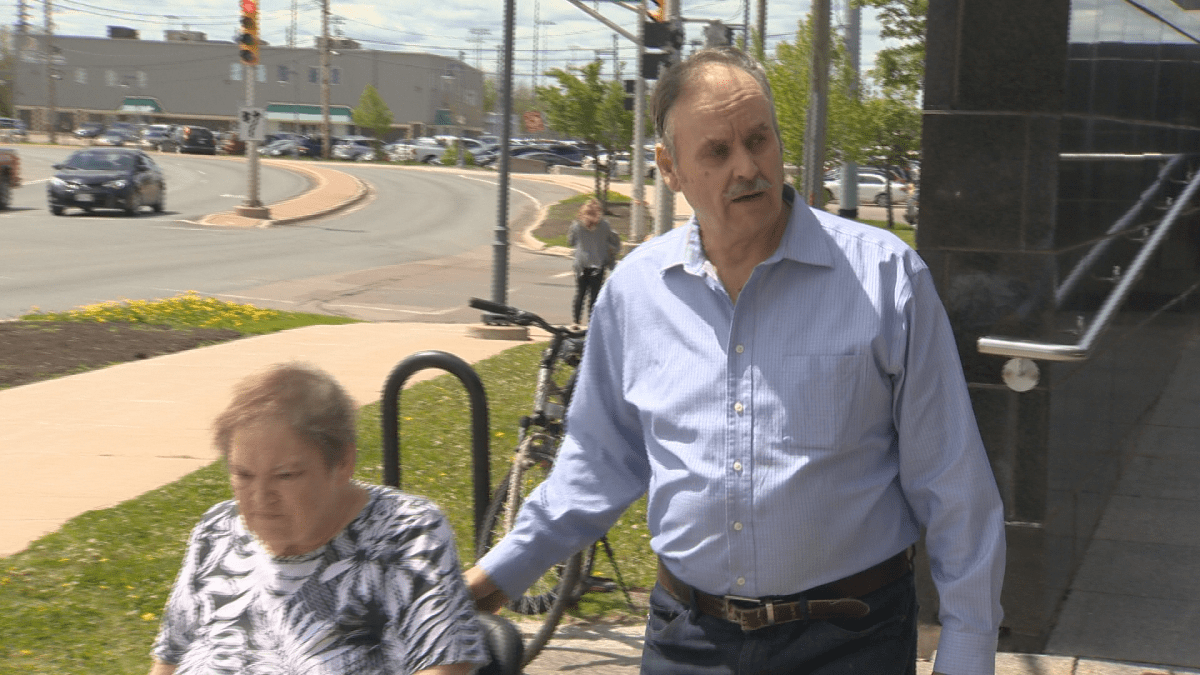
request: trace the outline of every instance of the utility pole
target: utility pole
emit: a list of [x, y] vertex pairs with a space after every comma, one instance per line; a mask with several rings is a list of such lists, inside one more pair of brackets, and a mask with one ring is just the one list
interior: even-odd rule
[[765, 52], [767, 0], [758, 0], [757, 5], [757, 31], [759, 39], [756, 49], [756, 57], [761, 62], [765, 62]]
[[632, 205], [631, 222], [631, 232], [634, 244], [640, 244], [645, 237], [645, 228], [643, 206], [645, 195], [644, 177], [645, 173], [644, 131], [645, 107], [645, 80], [642, 76], [641, 67], [645, 52], [645, 25], [647, 18], [647, 0], [639, 0], [637, 7], [637, 22], [634, 76], [635, 85], [634, 100], [633, 145], [631, 156]]
[[291, 4], [290, 23], [287, 31], [286, 40], [287, 47], [294, 48], [296, 45], [297, 21], [298, 17], [298, 0], [292, 0]]
[[[848, 84], [848, 94], [853, 101], [858, 98], [860, 62], [861, 9], [855, 2], [847, 2], [845, 10], [846, 36], [846, 48], [850, 59], [852, 75]], [[857, 163], [845, 159], [842, 164], [840, 197], [838, 215], [846, 218], [858, 219]]]
[[326, 160], [330, 159], [331, 145], [330, 98], [330, 69], [329, 4], [330, 0], [322, 0], [322, 18], [320, 60], [321, 80], [322, 136], [322, 157]]
[[56, 88], [52, 41], [53, 34], [52, 7], [52, 0], [44, 0], [44, 24], [45, 28], [44, 45], [44, 51], [47, 86], [48, 143], [56, 144], [57, 121]]
[[[667, 186], [661, 171], [656, 171], [656, 181], [655, 185], [656, 203], [655, 234], [660, 235], [667, 233], [674, 227], [674, 206], [675, 194]], [[675, 30], [682, 31], [682, 21], [680, 0], [665, 0], [665, 17], [668, 24]], [[676, 64], [682, 59], [681, 49], [677, 49], [672, 42], [665, 47], [666, 51], [671, 54], [669, 64]], [[661, 137], [656, 140], [656, 144], [662, 145], [665, 141]]]
[[482, 71], [482, 53], [485, 37], [491, 33], [491, 29], [487, 28], [480, 28], [470, 28], [469, 31], [473, 37], [468, 40], [476, 45], [476, 52], [475, 65], [476, 69]]
[[818, 208], [824, 208], [823, 170], [828, 91], [829, 55], [830, 0], [813, 0], [813, 19], [814, 23], [810, 96], [805, 135], [802, 196], [808, 205]]
[[503, 33], [503, 65], [500, 78], [501, 114], [498, 205], [497, 220], [494, 230], [492, 302], [507, 304], [508, 251], [508, 201], [510, 185], [509, 176], [513, 78], [513, 61], [515, 10], [515, 0], [506, 0]]
[[612, 36], [613, 48], [612, 46], [613, 68], [614, 79], [620, 80], [621, 75], [619, 61], [619, 52], [618, 35], [614, 33]]
[[751, 48], [750, 37], [750, 0], [743, 0], [743, 19], [742, 42], [741, 47], [742, 51], [749, 53]]
[[17, 112], [18, 88], [18, 76], [20, 65], [24, 61], [23, 52], [28, 33], [28, 9], [25, 0], [18, 0], [17, 8], [18, 12], [14, 49], [15, 62], [12, 69], [9, 86], [10, 90], [10, 97], [9, 101], [13, 117], [19, 117]]

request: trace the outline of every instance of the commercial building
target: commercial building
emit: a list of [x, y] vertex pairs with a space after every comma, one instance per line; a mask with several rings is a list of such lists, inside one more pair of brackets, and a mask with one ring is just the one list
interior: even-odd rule
[[[33, 130], [49, 130], [50, 110], [56, 110], [54, 129], [69, 132], [82, 122], [123, 120], [152, 123], [197, 124], [220, 130], [234, 126], [237, 109], [246, 104], [246, 81], [234, 42], [207, 40], [205, 34], [193, 31], [166, 31], [163, 41], [137, 39], [135, 31], [110, 27], [109, 38], [57, 36], [50, 38], [51, 68], [47, 73], [45, 35], [17, 36], [18, 66], [15, 81], [16, 114]], [[332, 134], [345, 134], [354, 130], [351, 114], [367, 85], [374, 85], [393, 114], [393, 129], [388, 138], [437, 133], [481, 134], [483, 127], [483, 73], [459, 60], [431, 54], [362, 49], [353, 40], [331, 39], [330, 106]], [[256, 106], [266, 108], [270, 131], [318, 132], [322, 123], [320, 49], [261, 46], [259, 65], [253, 67]]]
[[[1067, 653], [1116, 658], [1113, 646], [1172, 631], [1192, 609], [1180, 611], [1160, 594], [1152, 570], [1169, 570], [1163, 541], [1175, 545], [1170, 560], [1194, 560], [1200, 549], [1185, 520], [1157, 519], [1185, 503], [1161, 500], [1130, 516], [1117, 482], [1156, 433], [1175, 433], [1152, 422], [1178, 364], [1200, 335], [1200, 8], [1196, 0], [1015, 0], [1003, 3], [930, 0], [928, 12], [919, 252], [928, 263], [951, 318], [979, 424], [1006, 508], [1008, 559], [1001, 647], [1034, 653], [1045, 649], [1051, 630], [1079, 629], [1092, 616], [1103, 616], [1104, 631], [1080, 629], [1094, 644]], [[1100, 583], [1093, 568], [1087, 592], [1071, 594], [1088, 550], [1112, 560]], [[1101, 528], [1101, 516], [1108, 510], [1145, 530], [1136, 543]], [[1181, 654], [1121, 653], [1121, 659], [1180, 665]], [[921, 610], [935, 622], [937, 599], [927, 581]], [[1180, 643], [1194, 644], [1190, 627], [1180, 629]], [[1133, 570], [1144, 573], [1145, 583], [1130, 581]], [[1178, 418], [1197, 419], [1194, 405]]]

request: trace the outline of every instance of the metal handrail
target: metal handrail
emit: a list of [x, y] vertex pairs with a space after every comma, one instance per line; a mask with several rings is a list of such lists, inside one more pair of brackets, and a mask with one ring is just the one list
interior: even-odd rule
[[1166, 215], [1139, 251], [1127, 273], [1123, 274], [1078, 343], [1071, 345], [1001, 338], [986, 336], [978, 339], [977, 348], [980, 353], [986, 354], [1053, 361], [1077, 361], [1086, 360], [1099, 337], [1108, 327], [1119, 306], [1123, 303], [1144, 270], [1150, 259], [1164, 240], [1183, 209], [1190, 203], [1200, 188], [1200, 171], [1196, 171], [1181, 194], [1172, 204]]

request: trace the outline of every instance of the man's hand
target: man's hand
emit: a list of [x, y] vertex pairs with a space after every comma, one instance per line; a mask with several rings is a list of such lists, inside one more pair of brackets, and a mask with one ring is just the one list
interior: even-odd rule
[[465, 572], [464, 577], [467, 585], [476, 602], [476, 606], [479, 611], [494, 613], [498, 612], [510, 599], [495, 585], [482, 568], [475, 566]]

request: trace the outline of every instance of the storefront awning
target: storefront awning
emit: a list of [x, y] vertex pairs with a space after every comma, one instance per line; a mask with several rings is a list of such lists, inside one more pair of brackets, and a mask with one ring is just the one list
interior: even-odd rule
[[[266, 112], [268, 121], [291, 122], [314, 122], [319, 123], [323, 121], [322, 109], [320, 105], [271, 103], [267, 105]], [[330, 122], [341, 124], [352, 124], [352, 110], [346, 106], [329, 106]]]
[[155, 97], [125, 97], [117, 111], [122, 112], [162, 113], [163, 109]]

